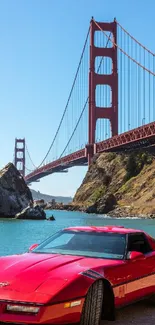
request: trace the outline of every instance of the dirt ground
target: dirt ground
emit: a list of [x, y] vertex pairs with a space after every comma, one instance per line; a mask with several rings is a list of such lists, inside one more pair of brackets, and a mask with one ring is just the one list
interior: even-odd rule
[[155, 325], [155, 306], [151, 305], [150, 304], [150, 303], [146, 301], [145, 303], [144, 301], [122, 309], [121, 308], [118, 312], [117, 310], [116, 321], [114, 322], [104, 321], [100, 324], [103, 325], [108, 325], [112, 324], [121, 325], [132, 325], [130, 324], [137, 325]]

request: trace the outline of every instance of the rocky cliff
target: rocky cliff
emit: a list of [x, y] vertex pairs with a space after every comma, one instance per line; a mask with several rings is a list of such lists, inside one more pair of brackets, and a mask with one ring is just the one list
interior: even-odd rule
[[108, 213], [115, 216], [132, 215], [147, 215], [153, 217], [155, 216], [155, 161], [154, 156], [143, 151], [125, 154], [104, 153], [94, 159], [79, 189], [78, 189], [73, 201], [73, 205], [88, 212], [101, 213]]
[[0, 169], [0, 217], [13, 217], [19, 212], [23, 209], [27, 207], [29, 203], [32, 199], [32, 195], [29, 189], [24, 180], [13, 164], [9, 163], [9, 164], [5, 166], [1, 171]]

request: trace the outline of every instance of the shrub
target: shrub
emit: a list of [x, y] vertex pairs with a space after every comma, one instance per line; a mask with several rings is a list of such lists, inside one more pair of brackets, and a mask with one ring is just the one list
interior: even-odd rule
[[109, 152], [107, 158], [108, 162], [110, 162], [114, 159], [116, 158], [116, 153], [114, 152]]
[[153, 157], [147, 153], [145, 152], [140, 152], [136, 154], [135, 152], [132, 152], [129, 156], [126, 163], [126, 170], [125, 181], [128, 181], [130, 178], [138, 175], [146, 164], [151, 164], [153, 159]]
[[94, 203], [104, 195], [106, 191], [106, 186], [102, 186], [104, 185], [101, 186], [94, 191], [90, 198], [91, 202], [93, 202]]

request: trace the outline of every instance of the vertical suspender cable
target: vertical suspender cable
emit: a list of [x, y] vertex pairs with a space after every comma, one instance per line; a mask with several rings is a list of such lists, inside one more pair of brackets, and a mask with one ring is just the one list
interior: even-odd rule
[[[150, 118], [150, 107], [151, 109], [150, 104], [150, 97], [151, 91], [151, 87], [150, 76], [151, 78], [150, 74], [149, 72], [149, 124], [151, 119]], [[148, 59], [149, 63], [148, 61], [149, 67], [149, 71], [150, 69], [150, 56], [148, 53]]]
[[[141, 124], [145, 124], [145, 71], [143, 68], [143, 123]], [[144, 67], [145, 65], [145, 48], [144, 50]]]
[[[130, 60], [128, 57], [128, 130], [130, 130]], [[129, 37], [128, 35], [128, 52], [129, 50], [130, 42]]]
[[[119, 85], [120, 89], [120, 103], [119, 107], [120, 111], [119, 117], [120, 115], [120, 133], [122, 133], [123, 129], [123, 112], [122, 108], [123, 96], [122, 81], [123, 72], [122, 70], [123, 66], [122, 62], [123, 64], [122, 60], [123, 56], [121, 52], [119, 52], [120, 56], [120, 87]], [[122, 29], [118, 29], [120, 30], [120, 39], [121, 49], [122, 47]]]
[[[127, 85], [126, 80], [126, 56], [124, 56], [124, 133], [126, 130], [126, 83]], [[126, 52], [126, 35], [124, 32], [124, 48]]]
[[[153, 120], [155, 120], [155, 76], [153, 76]], [[155, 74], [155, 55], [153, 55], [153, 71]]]

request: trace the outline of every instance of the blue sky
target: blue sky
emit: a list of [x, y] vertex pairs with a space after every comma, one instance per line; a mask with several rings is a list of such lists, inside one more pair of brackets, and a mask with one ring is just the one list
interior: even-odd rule
[[[13, 159], [14, 141], [16, 137], [25, 137], [27, 145], [31, 154], [34, 163], [38, 165], [47, 152], [57, 127], [65, 106], [72, 83], [88, 28], [90, 20], [92, 16], [98, 21], [112, 21], [114, 17], [132, 34], [146, 46], [155, 52], [155, 45], [153, 32], [155, 27], [154, 15], [155, 9], [155, 4], [154, 0], [145, 1], [139, 0], [110, 0], [26, 0], [0, 0], [0, 107], [1, 113], [0, 136], [0, 150], [1, 154], [0, 163], [0, 168]], [[45, 193], [56, 195], [73, 195], [80, 184], [86, 172], [86, 168], [79, 167], [71, 169], [68, 174], [55, 174], [41, 180], [40, 183], [33, 184], [32, 188], [37, 189]]]

